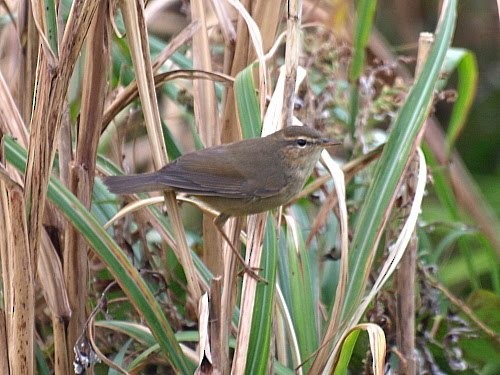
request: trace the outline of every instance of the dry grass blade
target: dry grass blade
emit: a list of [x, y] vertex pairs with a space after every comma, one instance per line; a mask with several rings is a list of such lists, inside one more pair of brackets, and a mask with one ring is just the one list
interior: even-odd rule
[[[210, 147], [220, 143], [220, 123], [217, 109], [218, 107], [215, 92], [215, 87], [213, 81], [201, 81], [195, 80], [193, 84], [194, 115], [200, 136], [205, 146]], [[210, 15], [208, 2], [199, 0], [193, 0], [191, 3], [191, 13], [193, 20], [201, 22], [201, 28], [193, 36], [193, 68], [210, 72], [213, 70], [212, 65], [207, 26], [207, 15]], [[211, 249], [216, 251], [218, 249]]]
[[64, 280], [62, 266], [58, 255], [47, 233], [44, 231], [42, 235], [42, 246], [38, 260], [37, 270], [40, 281], [46, 302], [52, 313], [60, 320], [67, 320], [71, 315], [71, 309], [68, 299], [67, 292]]
[[25, 203], [22, 190], [19, 185], [12, 181], [3, 167], [0, 171], [0, 189], [3, 227], [6, 235], [1, 254], [3, 283], [5, 296], [4, 301], [6, 314], [5, 318], [9, 358], [7, 362], [12, 374], [32, 374], [34, 370], [34, 359], [33, 355], [34, 345], [34, 287], [35, 272], [34, 257], [29, 246]]
[[[18, 105], [21, 116], [25, 123], [29, 123], [31, 117], [33, 100], [36, 71], [36, 67], [38, 56], [39, 39], [32, 13], [32, 6], [30, 0], [19, 0], [18, 25], [18, 32], [20, 36], [22, 57], [20, 60], [19, 88]], [[27, 146], [27, 136], [22, 145]]]
[[[155, 167], [159, 169], [168, 162], [165, 143], [163, 138], [158, 106], [155, 89], [146, 28], [144, 18], [144, 3], [140, 1], [135, 2], [123, 1], [119, 3], [122, 10], [132, 53], [132, 59], [134, 64], [144, 116]], [[175, 199], [175, 193], [166, 191], [165, 195], [167, 207], [173, 227], [178, 248], [176, 253], [184, 269], [190, 293], [195, 302], [201, 297], [201, 291], [195, 268], [187, 244], [184, 230]]]
[[[0, 162], [0, 202], [2, 211], [1, 212], [0, 221], [2, 233], [7, 233], [11, 225], [8, 209], [9, 210], [6, 183], [15, 187], [4, 166]], [[8, 276], [11, 269], [9, 261], [8, 246], [8, 236], [0, 236], [1, 251], [0, 256], [2, 271], [4, 294], [4, 298], [6, 301], [10, 300], [10, 282]]]
[[210, 286], [210, 293], [209, 297], [210, 303], [210, 309], [209, 313], [210, 317], [209, 324], [209, 334], [212, 357], [212, 364], [215, 369], [222, 369], [222, 354], [226, 350], [219, 345], [221, 345], [222, 319], [222, 287], [223, 285], [221, 277], [215, 277], [211, 279]]
[[366, 330], [368, 332], [369, 336], [370, 347], [373, 359], [372, 365], [373, 375], [383, 375], [385, 366], [386, 347], [386, 343], [384, 331], [377, 325], [368, 323], [369, 324], [361, 324], [357, 326], [357, 328]]
[[[273, 133], [284, 125], [284, 109], [283, 111], [285, 91], [289, 89], [286, 83], [287, 78], [286, 75], [286, 70], [285, 66], [280, 66], [280, 73], [276, 83], [274, 91], [266, 111], [264, 118], [262, 137]], [[304, 68], [298, 67], [292, 92], [296, 93], [300, 85], [306, 77], [306, 72]]]
[[300, 31], [302, 11], [302, 0], [290, 0], [288, 3], [287, 28], [285, 60], [285, 82], [283, 106], [282, 113], [282, 117], [284, 121], [284, 126], [288, 126], [292, 125], [293, 109], [294, 111], [295, 90], [297, 78], [297, 69], [299, 56]]
[[[31, 128], [28, 159], [26, 175], [25, 192], [26, 203], [28, 208], [29, 235], [30, 247], [34, 252], [36, 260], [36, 252], [40, 245], [41, 227], [45, 206], [48, 180], [55, 154], [55, 142], [60, 130], [64, 103], [69, 82], [76, 59], [81, 50], [84, 38], [89, 28], [92, 17], [98, 5], [98, 1], [90, 0], [86, 2], [74, 2], [61, 47], [61, 57], [58, 66], [54, 67], [52, 58], [45, 53], [41, 54], [39, 69], [37, 98]], [[78, 17], [73, 16], [78, 11]]]
[[5, 311], [2, 309], [0, 309], [0, 371], [5, 374], [8, 374], [9, 369], [8, 364], [9, 363], [8, 356], [8, 339], [6, 330], [6, 326]]
[[81, 51], [81, 47], [83, 43], [99, 5], [103, 1], [93, 0], [76, 0], [72, 5], [66, 27], [64, 30], [60, 51], [60, 64], [75, 62]]
[[[178, 79], [205, 79], [220, 82], [226, 85], [232, 85], [234, 79], [226, 75], [220, 73], [199, 71], [195, 70], [175, 70], [155, 75], [154, 77], [155, 87], [158, 87], [171, 80]], [[130, 103], [138, 97], [138, 89], [135, 81], [121, 90], [116, 96], [113, 101], [106, 109], [102, 121], [104, 130], [109, 124], [118, 114], [122, 110]]]
[[[69, 168], [69, 186], [71, 190], [88, 209], [90, 209], [93, 183], [95, 175], [96, 158], [103, 112], [107, 81], [107, 70], [102, 68], [108, 65], [109, 59], [108, 2], [102, 1], [99, 5], [98, 12], [92, 23], [86, 43], [86, 56], [85, 60], [80, 123], [78, 133], [74, 163], [65, 163]], [[69, 300], [73, 309], [68, 325], [68, 335], [67, 350], [68, 358], [72, 358], [74, 344], [82, 332], [86, 318], [87, 289], [81, 287], [88, 284], [88, 271], [87, 260], [88, 246], [84, 239], [73, 226], [68, 225], [65, 229], [64, 264], [64, 271]]]
[[349, 241], [348, 236], [348, 222], [344, 174], [340, 168], [332, 159], [325, 149], [322, 153], [322, 158], [330, 172], [331, 176], [333, 177], [336, 194], [338, 199], [341, 242], [341, 254], [340, 258], [341, 262], [338, 282], [335, 296], [335, 300], [328, 326], [325, 332], [324, 338], [324, 342], [328, 342], [333, 335], [339, 330], [341, 310], [344, 303], [346, 289], [346, 285], [348, 280], [348, 261], [349, 257], [348, 250]]
[[[78, 139], [76, 147], [75, 164], [83, 167], [88, 171], [90, 186], [93, 184], [95, 169], [97, 149], [101, 132], [101, 128], [105, 99], [106, 101], [107, 75], [107, 70], [102, 68], [108, 66], [110, 60], [109, 33], [109, 22], [107, 9], [108, 3], [104, 1], [100, 3], [97, 15], [92, 25], [87, 42], [81, 105]], [[90, 189], [85, 192], [86, 197], [85, 201], [90, 201]], [[90, 204], [86, 206], [89, 208]]]
[[168, 44], [157, 56], [154, 60], [152, 64], [152, 68], [155, 73], [159, 70], [162, 66], [175, 52], [179, 47], [183, 46], [186, 42], [192, 38], [195, 33], [199, 30], [200, 26], [200, 21], [192, 21], [188, 26], [183, 29], [180, 33], [170, 40]]
[[51, 312], [53, 325], [54, 357], [55, 361], [55, 371], [61, 373], [69, 372], [72, 357], [72, 352], [68, 353], [67, 349], [68, 337], [67, 325], [72, 313], [64, 278], [63, 270], [60, 259], [45, 229], [42, 234], [42, 246], [38, 258], [37, 265], [38, 275], [43, 292], [45, 300]]
[[[205, 146], [210, 147], [221, 143], [220, 134], [221, 129], [218, 111], [218, 106], [214, 82], [202, 80], [195, 80], [193, 83], [193, 98], [195, 122], [197, 126], [200, 137]], [[212, 64], [207, 25], [207, 17], [210, 16], [210, 6], [208, 2], [200, 0], [191, 1], [191, 14], [193, 20], [200, 22], [201, 27], [193, 36], [193, 68], [212, 72]], [[222, 255], [220, 251], [222, 240], [213, 224], [211, 218], [204, 215], [203, 222], [203, 231], [205, 240], [203, 243], [203, 256], [208, 267], [214, 275], [222, 275], [223, 271]]]
[[[262, 0], [253, 2], [250, 15], [241, 3], [232, 0], [227, 2], [235, 8], [240, 17], [237, 26], [236, 39], [233, 49], [233, 44], [226, 45], [224, 68], [224, 73], [229, 74], [234, 77], [241, 71], [251, 64], [257, 55], [259, 63], [259, 91], [262, 114], [264, 109], [266, 90], [267, 71], [261, 62], [265, 62], [263, 51], [273, 44], [279, 21], [278, 15], [281, 10], [281, 3], [279, 7], [273, 2]], [[232, 89], [228, 89], [224, 95], [221, 136], [223, 143], [228, 142], [236, 141], [241, 139], [241, 130], [238, 125], [238, 118], [235, 100]], [[253, 49], [250, 43], [250, 38], [253, 42]]]
[[199, 338], [198, 355], [198, 367], [197, 372], [202, 373], [210, 373], [213, 368], [212, 363], [212, 359], [210, 343], [209, 328], [209, 309], [208, 294], [204, 293], [199, 301], [198, 313], [199, 321], [198, 327], [200, 339]]
[[232, 323], [232, 316], [236, 302], [236, 282], [237, 272], [236, 270], [237, 260], [230, 248], [230, 245], [239, 246], [239, 235], [243, 225], [242, 218], [230, 218], [224, 226], [225, 233], [230, 233], [231, 244], [223, 240], [223, 245], [222, 249], [223, 255], [223, 263], [224, 267], [221, 306], [221, 327], [219, 341], [218, 345], [222, 348], [220, 368], [223, 373], [229, 373], [230, 366], [229, 347], [229, 340]]
[[[264, 45], [261, 30], [258, 25], [263, 18], [258, 17], [258, 15], [254, 14], [254, 19], [242, 5], [242, 4], [233, 0], [227, 0], [238, 12], [245, 22], [256, 53], [259, 64], [259, 81], [260, 101], [261, 115], [263, 115], [265, 106], [265, 94], [267, 91], [267, 74], [266, 63], [264, 57]], [[259, 9], [259, 7], [262, 3], [262, 1], [255, 5], [254, 9]], [[261, 14], [259, 15], [263, 17], [265, 15]], [[273, 39], [274, 35], [272, 35]]]
[[211, 3], [223, 36], [226, 49], [231, 48], [231, 45], [235, 43], [236, 37], [236, 31], [233, 24], [233, 18], [231, 14], [230, 15], [230, 10], [227, 4], [224, 0], [212, 0]]
[[133, 212], [141, 209], [150, 205], [156, 204], [164, 202], [164, 197], [153, 197], [141, 200], [130, 203], [125, 207], [118, 211], [104, 226], [105, 229], [109, 228], [116, 222], [127, 215]]
[[[257, 288], [257, 281], [245, 273], [243, 277], [242, 295], [240, 305], [241, 316], [246, 318], [241, 320], [238, 329], [237, 342], [235, 352], [233, 359], [232, 373], [238, 374], [245, 372], [246, 362], [247, 356], [250, 349], [248, 346], [250, 337], [250, 332], [254, 308], [256, 288]], [[249, 216], [248, 223], [248, 234], [246, 256], [246, 260], [252, 269], [258, 269], [260, 265], [262, 254], [262, 244], [267, 216], [267, 213]]]
[[2, 109], [0, 112], [0, 128], [4, 133], [9, 134], [17, 138], [22, 145], [26, 147], [28, 140], [28, 132], [16, 105], [12, 97], [9, 89], [1, 71], [0, 72], [0, 101], [2, 104]]
[[12, 311], [10, 332], [12, 353], [16, 353], [14, 357], [10, 357], [12, 373], [27, 374], [33, 373], [34, 367], [34, 359], [32, 355], [34, 348], [34, 280], [35, 267], [33, 261], [33, 256], [30, 251], [27, 233], [27, 223], [25, 213], [25, 207], [22, 189], [16, 189], [9, 192], [10, 215], [12, 222], [12, 226], [9, 231], [11, 256], [13, 257], [12, 280], [12, 295], [13, 299], [10, 311]]
[[[8, 308], [8, 303], [11, 299], [10, 294], [10, 271], [11, 269], [9, 261], [10, 257], [8, 251], [9, 247], [8, 236], [0, 236], [0, 262], [3, 290], [3, 301], [2, 308], [0, 308], [0, 369], [3, 373], [7, 374], [9, 370], [9, 357], [8, 352], [9, 348], [8, 323], [7, 316], [5, 308]], [[10, 220], [8, 206], [8, 199], [5, 184], [1, 178], [0, 181], [0, 231], [3, 233], [8, 233], [8, 229], [10, 226]], [[4, 171], [3, 165], [0, 165], [1, 170]]]
[[142, 108], [148, 133], [151, 150], [155, 167], [159, 169], [168, 162], [165, 143], [163, 139], [158, 106], [153, 78], [151, 60], [149, 52], [149, 46], [144, 19], [144, 1], [133, 2], [123, 1], [120, 4], [127, 32], [127, 38], [129, 42], [137, 81], [139, 95], [141, 99]]
[[[64, 244], [64, 268], [65, 282], [70, 303], [72, 309], [72, 313], [68, 323], [67, 334], [68, 338], [67, 343], [67, 352], [68, 358], [73, 358], [73, 346], [80, 335], [86, 320], [86, 304], [88, 297], [87, 292], [87, 288], [82, 288], [82, 285], [87, 285], [88, 264], [87, 253], [88, 245], [82, 236], [71, 226], [65, 227]], [[73, 166], [70, 171], [71, 190], [81, 199], [84, 205], [90, 206], [90, 186], [87, 171], [80, 166]]]

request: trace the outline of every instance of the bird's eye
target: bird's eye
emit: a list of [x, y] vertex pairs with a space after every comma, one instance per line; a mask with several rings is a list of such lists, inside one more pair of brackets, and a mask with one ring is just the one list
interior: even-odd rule
[[296, 142], [299, 147], [305, 147], [307, 143], [307, 141], [305, 139], [299, 138]]

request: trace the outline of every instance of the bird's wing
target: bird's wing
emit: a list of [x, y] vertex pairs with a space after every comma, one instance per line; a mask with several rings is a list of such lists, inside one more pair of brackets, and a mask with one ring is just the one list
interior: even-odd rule
[[178, 191], [201, 196], [216, 196], [230, 198], [250, 199], [258, 197], [268, 197], [279, 193], [283, 187], [275, 184], [262, 183], [255, 174], [249, 173], [228, 156], [227, 149], [216, 147], [208, 150], [187, 154], [169, 164], [159, 171], [158, 183], [171, 187]]

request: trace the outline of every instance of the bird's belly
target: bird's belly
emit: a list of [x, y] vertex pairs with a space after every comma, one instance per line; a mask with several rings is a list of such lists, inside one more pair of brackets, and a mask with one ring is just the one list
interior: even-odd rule
[[280, 206], [286, 203], [292, 199], [294, 195], [286, 194], [277, 195], [264, 198], [243, 199], [239, 198], [209, 197], [206, 196], [198, 198], [219, 212], [231, 216], [241, 216], [263, 212]]

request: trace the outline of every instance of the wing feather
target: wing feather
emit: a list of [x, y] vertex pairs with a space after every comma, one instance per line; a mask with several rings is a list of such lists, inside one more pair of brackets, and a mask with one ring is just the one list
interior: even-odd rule
[[228, 152], [228, 148], [215, 147], [208, 150], [187, 154], [167, 165], [158, 172], [158, 183], [172, 187], [178, 191], [201, 196], [215, 196], [231, 198], [250, 199], [257, 197], [268, 197], [279, 193], [282, 187], [269, 185], [263, 188], [256, 180], [259, 176], [253, 175], [244, 170], [244, 163], [235, 163]]

